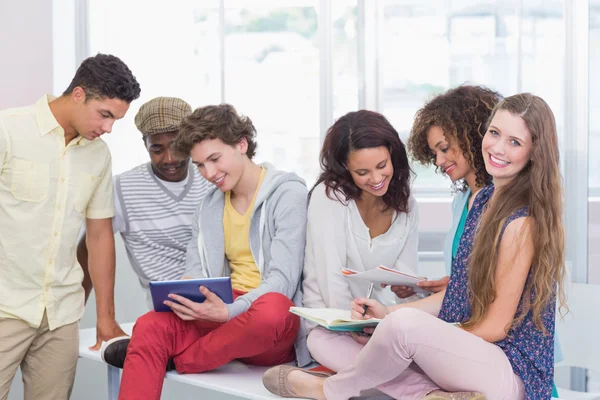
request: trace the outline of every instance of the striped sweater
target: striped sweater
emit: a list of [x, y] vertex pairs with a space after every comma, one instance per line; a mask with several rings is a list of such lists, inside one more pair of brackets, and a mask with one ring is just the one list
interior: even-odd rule
[[169, 280], [181, 278], [185, 270], [186, 248], [192, 236], [191, 228], [192, 218], [195, 210], [211, 186], [198, 172], [191, 162], [189, 166], [188, 177], [184, 190], [178, 195], [173, 194], [154, 174], [150, 163], [145, 163], [116, 177], [115, 186], [115, 198], [120, 204], [125, 226], [120, 230], [131, 265], [139, 278], [141, 286], [145, 289], [149, 300], [148, 282], [156, 280]]

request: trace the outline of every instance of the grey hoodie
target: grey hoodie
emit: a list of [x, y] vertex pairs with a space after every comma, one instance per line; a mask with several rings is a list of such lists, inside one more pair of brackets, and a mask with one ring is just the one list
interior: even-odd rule
[[[257, 288], [236, 299], [234, 303], [227, 305], [230, 319], [246, 311], [255, 300], [262, 295], [271, 292], [281, 293], [292, 300], [296, 306], [302, 306], [301, 276], [303, 267], [306, 236], [307, 206], [307, 189], [304, 181], [295, 174], [276, 170], [274, 166], [267, 163], [260, 165], [267, 170], [258, 192], [252, 212], [249, 239], [252, 254], [261, 276], [261, 283]], [[229, 276], [231, 272], [225, 255], [223, 221], [225, 194], [216, 188], [208, 193], [197, 209], [192, 224], [192, 238], [187, 248], [186, 265], [186, 275], [193, 277], [216, 277]], [[295, 345], [297, 361], [300, 366], [307, 365], [311, 361], [306, 344], [306, 330], [302, 322]]]

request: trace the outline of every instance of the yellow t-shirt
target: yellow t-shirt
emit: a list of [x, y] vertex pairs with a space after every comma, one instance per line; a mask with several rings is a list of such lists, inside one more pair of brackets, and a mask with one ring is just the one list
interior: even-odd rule
[[226, 192], [223, 220], [225, 247], [225, 254], [229, 262], [231, 273], [232, 288], [238, 290], [247, 292], [259, 286], [261, 280], [260, 273], [254, 259], [250, 248], [249, 237], [249, 233], [252, 213], [257, 194], [259, 190], [265, 175], [266, 169], [262, 168], [260, 178], [252, 201], [243, 215], [241, 214], [232, 206], [230, 196], [231, 192]]

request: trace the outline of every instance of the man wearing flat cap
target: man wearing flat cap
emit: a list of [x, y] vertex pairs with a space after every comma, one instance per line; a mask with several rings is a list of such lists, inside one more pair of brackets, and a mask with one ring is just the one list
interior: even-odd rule
[[[188, 103], [178, 98], [166, 97], [159, 97], [151, 100], [141, 106], [135, 118], [135, 123], [142, 136], [143, 142], [150, 156], [150, 161], [121, 174], [114, 179], [114, 197], [115, 215], [112, 221], [113, 231], [121, 233], [130, 263], [146, 293], [148, 308], [152, 308], [148, 286], [149, 281], [181, 279], [185, 268], [186, 248], [192, 235], [191, 226], [194, 211], [205, 195], [210, 185], [198, 172], [188, 158], [178, 158], [171, 152], [171, 144], [177, 134], [180, 121], [192, 111]], [[85, 273], [84, 286], [87, 298], [92, 288], [91, 282], [87, 269], [87, 250], [84, 236], [78, 245], [78, 259]]]

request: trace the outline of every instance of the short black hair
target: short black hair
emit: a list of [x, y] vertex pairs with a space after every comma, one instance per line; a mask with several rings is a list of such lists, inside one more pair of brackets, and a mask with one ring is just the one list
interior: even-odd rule
[[140, 86], [135, 77], [125, 63], [117, 57], [112, 55], [98, 53], [96, 56], [89, 57], [82, 62], [68, 88], [64, 91], [63, 96], [71, 94], [75, 87], [80, 87], [86, 92], [86, 101], [95, 98], [108, 98], [112, 99], [116, 98], [130, 103], [140, 96]]

